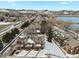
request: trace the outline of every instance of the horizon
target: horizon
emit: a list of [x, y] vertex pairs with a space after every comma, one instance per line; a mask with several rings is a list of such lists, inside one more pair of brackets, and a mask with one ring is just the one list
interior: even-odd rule
[[78, 4], [79, 6], [79, 1], [0, 1], [0, 9], [9, 9], [22, 10], [22, 9], [27, 10], [57, 10], [55, 11], [64, 10], [79, 10]]

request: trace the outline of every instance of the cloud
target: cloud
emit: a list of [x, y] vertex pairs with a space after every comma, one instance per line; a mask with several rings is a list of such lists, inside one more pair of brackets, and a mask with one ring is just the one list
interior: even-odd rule
[[60, 4], [68, 4], [68, 2], [62, 1], [64, 2], [60, 2]]
[[60, 2], [60, 4], [69, 4], [73, 2], [71, 1], [64, 1]]
[[16, 4], [15, 2], [17, 2], [15, 0], [9, 0], [8, 3], [9, 3], [13, 6], [17, 5]]

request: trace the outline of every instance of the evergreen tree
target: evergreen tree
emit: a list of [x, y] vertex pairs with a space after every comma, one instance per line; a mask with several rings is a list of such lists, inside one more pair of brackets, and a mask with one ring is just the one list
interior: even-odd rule
[[22, 23], [21, 29], [25, 28], [30, 24], [28, 20], [27, 23], [26, 21], [23, 25]]
[[52, 29], [51, 26], [48, 30], [47, 37], [48, 35], [48, 40], [46, 41], [52, 42], [52, 38], [53, 32], [52, 34]]
[[14, 38], [12, 34], [10, 33], [6, 33], [6, 34], [2, 36], [2, 38], [3, 42], [8, 43]]
[[41, 24], [39, 25], [41, 25], [41, 29], [40, 30], [43, 35], [46, 31], [48, 29], [46, 27], [48, 26], [46, 26], [47, 24], [46, 20], [42, 20]]
[[11, 33], [14, 37], [15, 35], [20, 33], [19, 29], [18, 28], [14, 28], [11, 32]]
[[3, 45], [0, 39], [0, 52], [3, 48]]

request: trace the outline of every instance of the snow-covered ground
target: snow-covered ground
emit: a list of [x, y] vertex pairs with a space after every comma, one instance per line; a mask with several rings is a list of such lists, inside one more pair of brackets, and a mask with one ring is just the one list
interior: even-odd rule
[[43, 51], [42, 49], [36, 57], [45, 58], [48, 56], [46, 54], [49, 52], [45, 49], [43, 49]]
[[[33, 50], [29, 51], [31, 52], [24, 50], [22, 51], [18, 54], [14, 56], [17, 57], [32, 57], [45, 58], [49, 57], [56, 58], [66, 58], [66, 56], [56, 44], [53, 40], [52, 43], [48, 42], [46, 36], [45, 38], [45, 48], [42, 50], [37, 51]], [[29, 52], [29, 53], [28, 54], [28, 52]]]
[[9, 22], [0, 22], [0, 25], [8, 25], [12, 23]]
[[17, 57], [23, 57], [30, 51], [22, 50], [20, 53], [15, 55]]
[[52, 43], [48, 42], [46, 36], [45, 37], [45, 48], [41, 50], [41, 48], [39, 51], [33, 50], [30, 51], [29, 49], [29, 51], [25, 50], [21, 50], [20, 53], [12, 55], [15, 57], [30, 57], [33, 58], [31, 57], [44, 58], [49, 58], [47, 57], [56, 58], [66, 58], [66, 56], [56, 44], [53, 40]]
[[26, 57], [36, 57], [36, 55], [37, 55], [39, 51], [32, 50]]
[[[52, 55], [62, 58], [62, 57], [66, 57], [66, 56], [56, 44], [52, 39], [52, 43], [50, 43], [47, 41], [45, 41], [45, 49]], [[47, 40], [46, 37], [45, 40]]]

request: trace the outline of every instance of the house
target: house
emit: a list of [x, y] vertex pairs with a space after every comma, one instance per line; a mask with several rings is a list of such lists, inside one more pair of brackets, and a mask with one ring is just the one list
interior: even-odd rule
[[64, 49], [67, 53], [72, 54], [79, 54], [79, 44], [75, 44], [71, 45], [72, 44], [66, 44], [64, 47]]

